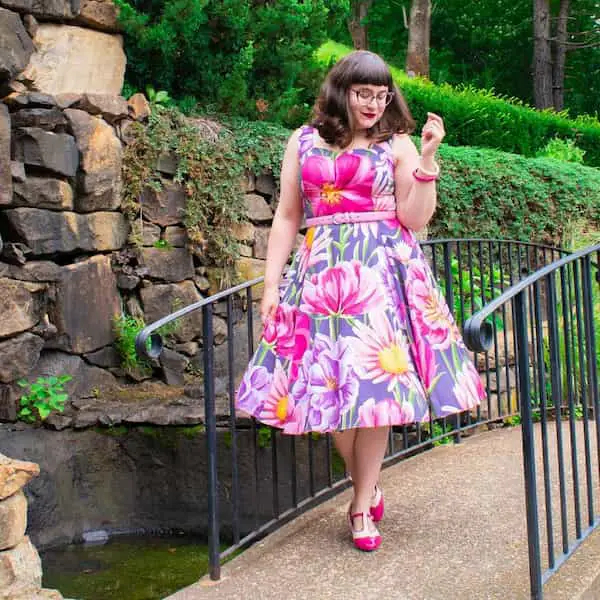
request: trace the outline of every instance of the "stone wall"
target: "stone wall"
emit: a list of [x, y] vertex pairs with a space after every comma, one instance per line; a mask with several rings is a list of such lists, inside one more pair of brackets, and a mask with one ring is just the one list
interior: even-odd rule
[[[200, 355], [201, 315], [192, 315], [179, 325], [170, 345], [150, 371], [123, 371], [114, 346], [114, 316], [124, 312], [151, 322], [216, 290], [214, 277], [200, 250], [189, 247], [182, 221], [187, 195], [173, 181], [176, 165], [172, 157], [162, 156], [157, 166], [163, 177], [163, 191], [146, 190], [142, 195], [143, 217], [132, 226], [121, 210], [122, 156], [130, 123], [148, 119], [150, 106], [140, 93], [128, 101], [120, 96], [126, 61], [118, 29], [116, 8], [109, 0], [55, 0], [39, 3], [28, 0], [0, 0], [0, 260], [0, 421], [16, 421], [21, 390], [15, 382], [23, 378], [32, 381], [39, 376], [69, 374], [74, 376], [67, 389], [73, 402], [63, 415], [54, 415], [47, 423], [57, 429], [73, 425], [84, 401], [125, 399], [122, 388], [151, 377], [155, 383], [149, 395], [159, 399], [170, 393], [159, 382], [180, 387], [183, 396]], [[276, 187], [272, 177], [264, 174], [245, 179], [250, 221], [235, 232], [242, 242], [242, 257], [238, 266], [243, 279], [261, 275], [266, 253], [266, 241], [276, 198]], [[223, 312], [216, 311], [214, 319], [215, 342], [222, 345], [227, 331]], [[198, 418], [196, 409], [181, 409], [175, 420], [160, 416], [160, 422], [187, 422]], [[98, 418], [82, 419], [86, 427], [101, 421], [106, 410], [96, 410]], [[122, 420], [113, 414], [109, 423]], [[143, 418], [154, 419], [148, 411]]]
[[0, 599], [11, 600], [62, 600], [62, 596], [57, 590], [41, 589], [42, 575], [42, 568], [39, 555], [29, 536], [25, 535], [27, 527], [27, 500], [22, 489], [30, 479], [39, 475], [39, 466], [35, 463], [13, 460], [0, 453]]

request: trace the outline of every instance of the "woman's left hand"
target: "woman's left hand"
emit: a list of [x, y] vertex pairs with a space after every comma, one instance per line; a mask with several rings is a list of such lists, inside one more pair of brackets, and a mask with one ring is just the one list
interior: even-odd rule
[[426, 123], [423, 128], [421, 138], [421, 156], [424, 158], [433, 158], [439, 146], [445, 135], [443, 119], [439, 116], [433, 113], [427, 112], [428, 118]]

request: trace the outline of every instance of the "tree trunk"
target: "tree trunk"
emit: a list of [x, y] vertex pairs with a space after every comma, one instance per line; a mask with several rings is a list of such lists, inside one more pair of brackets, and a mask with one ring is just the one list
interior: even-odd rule
[[554, 50], [553, 75], [553, 105], [556, 111], [561, 111], [564, 107], [564, 91], [565, 69], [567, 49], [566, 45], [568, 34], [569, 0], [561, 0], [560, 5], [559, 15], [557, 23]]
[[360, 50], [368, 50], [368, 36], [366, 20], [369, 8], [372, 3], [372, 0], [351, 0], [351, 14], [347, 24], [353, 43], [355, 49]]
[[412, 0], [409, 25], [409, 35], [406, 62], [406, 72], [410, 75], [419, 75], [429, 77], [430, 30], [431, 20], [431, 0]]
[[536, 108], [542, 109], [553, 107], [552, 78], [552, 59], [550, 37], [550, 11], [549, 0], [533, 0], [534, 16], [534, 63], [533, 67], [534, 83], [534, 99]]

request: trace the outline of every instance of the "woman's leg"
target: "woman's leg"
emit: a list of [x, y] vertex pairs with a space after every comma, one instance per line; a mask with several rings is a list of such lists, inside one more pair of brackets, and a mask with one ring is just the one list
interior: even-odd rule
[[341, 432], [333, 432], [332, 435], [335, 446], [338, 452], [344, 461], [345, 465], [346, 473], [351, 476], [353, 475], [354, 451], [355, 440], [358, 429], [349, 429]]
[[[372, 495], [379, 478], [382, 463], [388, 443], [389, 427], [379, 427], [375, 428], [357, 428], [354, 443], [354, 451], [352, 461], [352, 475], [355, 496], [351, 508], [352, 513], [364, 513], [369, 514]], [[362, 528], [362, 521], [359, 517], [354, 523], [355, 528]]]

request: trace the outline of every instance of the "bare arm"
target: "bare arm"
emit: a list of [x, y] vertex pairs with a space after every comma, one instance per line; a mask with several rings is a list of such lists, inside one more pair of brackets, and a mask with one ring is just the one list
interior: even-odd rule
[[395, 136], [393, 144], [393, 153], [396, 160], [394, 173], [395, 181], [396, 210], [398, 219], [405, 227], [418, 231], [427, 225], [433, 216], [436, 207], [437, 195], [435, 181], [427, 182], [419, 182], [413, 176], [413, 171], [420, 166], [429, 171], [435, 171], [435, 163], [433, 157], [426, 159], [421, 159], [414, 144], [408, 135]]
[[282, 164], [280, 184], [280, 200], [273, 221], [268, 242], [265, 275], [265, 289], [261, 311], [263, 319], [273, 316], [278, 303], [279, 285], [282, 273], [295, 241], [302, 219], [302, 206], [299, 183], [298, 139], [301, 131], [296, 130], [290, 137], [288, 141]]

